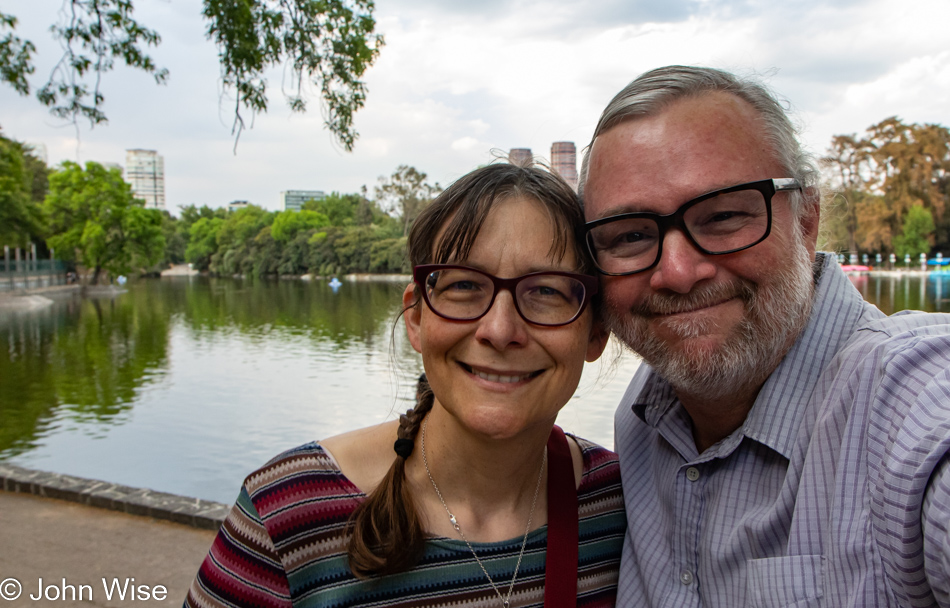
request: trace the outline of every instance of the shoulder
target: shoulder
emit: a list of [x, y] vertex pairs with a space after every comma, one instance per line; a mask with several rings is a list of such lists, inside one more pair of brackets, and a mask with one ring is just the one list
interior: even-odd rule
[[324, 449], [332, 455], [341, 471], [350, 481], [367, 494], [375, 488], [388, 472], [396, 457], [393, 447], [397, 437], [398, 421], [390, 421], [331, 437], [320, 442]]
[[590, 491], [596, 492], [614, 488], [619, 492], [620, 484], [620, 471], [618, 457], [616, 453], [595, 443], [579, 437], [568, 435], [580, 449], [582, 459], [581, 474], [581, 482], [578, 488], [578, 495]]
[[264, 521], [278, 513], [287, 513], [304, 508], [312, 510], [308, 505], [319, 503], [332, 510], [337, 510], [343, 502], [354, 507], [362, 498], [362, 493], [342, 472], [332, 456], [318, 442], [311, 442], [281, 453], [245, 479], [244, 489], [250, 502], [260, 517]]

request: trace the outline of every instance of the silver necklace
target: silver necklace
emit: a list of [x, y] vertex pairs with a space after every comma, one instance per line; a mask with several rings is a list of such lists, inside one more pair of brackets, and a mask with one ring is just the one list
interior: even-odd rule
[[463, 533], [457, 520], [448, 507], [429, 469], [426, 454], [425, 443], [428, 418], [427, 416], [423, 422], [421, 445], [422, 456], [425, 469], [432, 486], [449, 517], [451, 523], [461, 538], [466, 544], [481, 569], [505, 608], [509, 608], [513, 589], [524, 553], [528, 536], [531, 528], [531, 523], [538, 496], [546, 460], [547, 452], [545, 448], [534, 494], [533, 500], [516, 566], [506, 594], [502, 594], [487, 571], [471, 544]]

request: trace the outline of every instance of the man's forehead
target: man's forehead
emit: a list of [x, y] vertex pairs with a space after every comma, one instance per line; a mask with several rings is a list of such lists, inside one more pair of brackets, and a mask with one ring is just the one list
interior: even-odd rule
[[771, 178], [776, 165], [774, 152], [765, 140], [759, 114], [745, 101], [727, 93], [712, 93], [676, 101], [657, 113], [642, 117], [632, 117], [613, 126], [598, 136], [591, 146], [587, 184], [584, 193], [585, 211], [589, 220], [631, 211], [647, 210], [658, 211], [653, 206], [658, 200], [667, 206], [672, 203], [683, 203], [702, 194], [748, 181]]

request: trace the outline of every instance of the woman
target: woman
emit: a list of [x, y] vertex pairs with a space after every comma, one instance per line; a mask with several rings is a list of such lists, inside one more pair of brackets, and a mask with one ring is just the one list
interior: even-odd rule
[[248, 477], [235, 506], [220, 531], [187, 597], [187, 606], [528, 606], [575, 605], [613, 606], [625, 522], [616, 456], [582, 439], [564, 438], [553, 422], [578, 385], [584, 361], [599, 358], [607, 340], [588, 304], [598, 285], [588, 274], [591, 266], [575, 238], [584, 218], [574, 194], [562, 180], [540, 169], [499, 164], [481, 168], [455, 182], [418, 216], [408, 238], [415, 281], [403, 292], [404, 318], [410, 343], [422, 356], [428, 383], [421, 382], [418, 405], [397, 420], [291, 449]]

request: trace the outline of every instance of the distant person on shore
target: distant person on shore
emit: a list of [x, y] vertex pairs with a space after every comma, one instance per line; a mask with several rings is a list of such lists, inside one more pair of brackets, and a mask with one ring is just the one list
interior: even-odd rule
[[633, 379], [616, 414], [615, 441], [621, 464], [628, 522], [618, 595], [618, 606], [750, 606], [950, 606], [950, 315], [918, 313], [885, 315], [862, 299], [830, 254], [816, 253], [820, 199], [817, 170], [802, 149], [781, 104], [762, 86], [718, 70], [673, 66], [642, 74], [617, 95], [605, 109], [584, 162], [581, 179], [589, 245], [600, 273], [606, 325], [645, 360]]
[[192, 608], [220, 606], [286, 607], [291, 606], [613, 606], [625, 525], [616, 455], [585, 440], [566, 435], [553, 422], [576, 389], [584, 363], [600, 357], [607, 339], [589, 305], [598, 288], [589, 259], [578, 240], [584, 217], [573, 191], [560, 178], [540, 169], [495, 163], [466, 175], [441, 194], [414, 222], [408, 244], [415, 280], [403, 292], [404, 319], [411, 345], [422, 355], [427, 380], [420, 383], [418, 405], [397, 420], [291, 449], [250, 475], [201, 568], [185, 603]]

